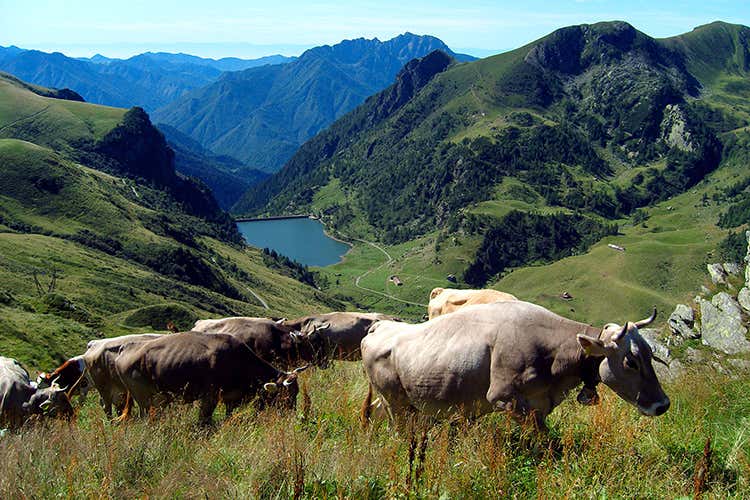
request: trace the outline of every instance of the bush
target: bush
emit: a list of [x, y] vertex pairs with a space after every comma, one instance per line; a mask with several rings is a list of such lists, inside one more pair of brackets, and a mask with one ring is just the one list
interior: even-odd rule
[[168, 303], [166, 304], [153, 305], [137, 309], [130, 313], [123, 322], [126, 326], [137, 327], [148, 327], [158, 330], [166, 330], [168, 322], [172, 322], [180, 331], [185, 331], [191, 329], [198, 318], [197, 314], [181, 305]]

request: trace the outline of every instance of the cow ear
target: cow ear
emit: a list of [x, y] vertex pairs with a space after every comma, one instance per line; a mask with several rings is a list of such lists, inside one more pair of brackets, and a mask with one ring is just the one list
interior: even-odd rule
[[266, 391], [273, 394], [274, 393], [278, 391], [278, 386], [277, 384], [273, 382], [268, 382], [270, 383], [265, 383], [263, 387]]
[[577, 340], [579, 344], [586, 354], [590, 356], [606, 356], [607, 350], [603, 342], [599, 339], [594, 338], [583, 334], [577, 334]]
[[433, 299], [439, 295], [444, 291], [444, 288], [443, 288], [437, 287], [439, 288], [435, 288], [431, 291], [430, 298], [431, 299]]

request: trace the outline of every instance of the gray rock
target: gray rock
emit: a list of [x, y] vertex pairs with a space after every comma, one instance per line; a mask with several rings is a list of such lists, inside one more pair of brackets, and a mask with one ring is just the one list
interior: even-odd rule
[[700, 291], [703, 296], [707, 296], [711, 294], [711, 290], [704, 285], [701, 285]]
[[742, 324], [739, 307], [731, 296], [723, 292], [716, 295], [711, 303], [705, 300], [700, 300], [701, 320], [700, 330], [702, 338], [702, 343], [727, 354], [736, 354], [750, 352], [750, 342], [746, 337], [747, 330]]
[[750, 288], [746, 287], [743, 287], [738, 294], [737, 300], [739, 304], [746, 312], [750, 313]]
[[686, 363], [695, 364], [703, 364], [706, 358], [706, 354], [702, 351], [691, 347], [688, 347], [685, 351], [683, 359]]
[[741, 321], [741, 309], [739, 304], [732, 296], [725, 292], [720, 292], [715, 295], [711, 301], [713, 305], [720, 309], [723, 313], [736, 318]]
[[711, 281], [715, 284], [727, 284], [727, 275], [723, 267], [720, 263], [716, 263], [712, 264], [707, 264], [707, 269], [711, 278]]
[[745, 270], [745, 286], [750, 288], [750, 229], [745, 234], [748, 244], [748, 248], [744, 259], [746, 267]]
[[697, 338], [699, 334], [694, 328], [695, 317], [693, 309], [686, 305], [682, 304], [678, 304], [673, 312], [669, 317], [667, 322], [669, 329], [674, 335], [678, 335], [685, 338]]
[[723, 263], [723, 268], [726, 273], [731, 275], [740, 276], [742, 273], [742, 269], [740, 265], [736, 263], [730, 262], [725, 262], [727, 263]]
[[733, 358], [728, 360], [728, 362], [731, 366], [739, 371], [746, 372], [750, 372], [750, 360]]
[[655, 329], [642, 328], [638, 331], [650, 346], [654, 354], [666, 361], [667, 361], [671, 358], [669, 349], [663, 341], [660, 338], [659, 330]]
[[687, 124], [687, 120], [683, 109], [679, 104], [671, 105], [665, 106], [662, 123], [660, 127], [661, 131], [661, 138], [669, 147], [678, 149], [688, 152], [693, 152], [695, 148], [694, 140]]

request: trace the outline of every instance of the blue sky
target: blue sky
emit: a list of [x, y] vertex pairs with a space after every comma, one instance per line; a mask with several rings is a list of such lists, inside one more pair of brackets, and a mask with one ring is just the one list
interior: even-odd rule
[[98, 52], [111, 57], [123, 57], [149, 50], [182, 51], [208, 57], [234, 56], [257, 57], [273, 53], [296, 55], [310, 46], [335, 43], [345, 38], [376, 37], [384, 40], [406, 31], [437, 36], [454, 49], [482, 56], [520, 46], [562, 26], [618, 19], [627, 21], [646, 33], [658, 37], [675, 35], [715, 20], [750, 25], [750, 0], [738, 1], [711, 0], [651, 1], [572, 0], [566, 1], [422, 1], [392, 0], [333, 2], [286, 0], [259, 2], [243, 0], [182, 1], [134, 0], [117, 2], [82, 0], [53, 1], [37, 0], [0, 0], [0, 46], [14, 45], [48, 51], [57, 50], [73, 56], [89, 56]]

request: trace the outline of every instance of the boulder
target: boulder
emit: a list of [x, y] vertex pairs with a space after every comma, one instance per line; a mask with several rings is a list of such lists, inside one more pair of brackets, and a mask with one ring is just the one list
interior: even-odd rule
[[673, 312], [668, 319], [668, 325], [669, 329], [674, 335], [678, 335], [686, 339], [689, 338], [697, 338], [700, 334], [694, 328], [695, 316], [692, 308], [683, 304], [678, 304]]
[[740, 276], [743, 272], [741, 267], [739, 264], [732, 262], [727, 262], [722, 265], [725, 272], [730, 275]]
[[664, 342], [660, 339], [659, 330], [655, 329], [642, 328], [638, 331], [650, 346], [654, 354], [665, 361], [669, 361], [671, 357], [669, 349]]
[[641, 328], [639, 331], [641, 335], [651, 347], [653, 353], [667, 363], [667, 366], [655, 361], [652, 364], [657, 375], [660, 380], [673, 380], [684, 372], [684, 367], [680, 361], [671, 358], [671, 353], [665, 342], [661, 339], [660, 330], [654, 329]]
[[739, 304], [745, 312], [750, 313], [750, 288], [744, 286], [740, 291], [738, 295], [737, 300]]
[[740, 307], [729, 294], [722, 292], [714, 297], [712, 301], [700, 300], [701, 320], [700, 330], [703, 344], [728, 354], [736, 354], [750, 352], [750, 342], [746, 337], [747, 329], [742, 325]]
[[748, 248], [744, 259], [746, 267], [745, 270], [745, 286], [750, 288], [750, 230], [745, 232], [746, 238], [747, 243], [748, 241]]
[[722, 264], [718, 263], [714, 263], [712, 264], [707, 264], [707, 269], [713, 283], [717, 285], [727, 285], [727, 274]]

